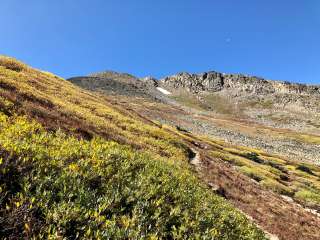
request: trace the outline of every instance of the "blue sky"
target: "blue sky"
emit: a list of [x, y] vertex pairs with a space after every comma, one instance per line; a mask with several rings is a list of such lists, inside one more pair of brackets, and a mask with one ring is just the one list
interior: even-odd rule
[[131, 73], [140, 77], [150, 75], [158, 78], [183, 71], [198, 72], [213, 70], [225, 72], [250, 74], [276, 80], [287, 80], [296, 82], [320, 84], [320, 1], [316, 0], [199, 0], [83, 0], [30, 0], [26, 1], [12, 0], [2, 0], [0, 4], [0, 53], [18, 58], [35, 67], [66, 77], [86, 74], [107, 69]]

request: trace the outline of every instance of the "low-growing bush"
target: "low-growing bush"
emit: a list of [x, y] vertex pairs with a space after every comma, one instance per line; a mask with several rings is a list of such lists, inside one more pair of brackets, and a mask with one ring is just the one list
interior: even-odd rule
[[266, 179], [260, 182], [260, 184], [268, 189], [273, 191], [274, 192], [279, 193], [285, 195], [292, 196], [293, 193], [291, 189], [288, 187], [282, 184], [275, 180], [268, 178], [270, 179]]
[[303, 201], [303, 202], [307, 202], [312, 203], [318, 205], [320, 204], [320, 193], [308, 190], [301, 190], [297, 192], [296, 192], [294, 196], [296, 198]]
[[249, 177], [259, 182], [266, 178], [266, 176], [262, 174], [259, 170], [260, 169], [257, 169], [251, 168], [247, 166], [243, 166], [239, 168], [241, 172], [248, 176]]
[[307, 173], [313, 175], [313, 173], [311, 169], [307, 166], [302, 164], [301, 164], [297, 166], [296, 169]]
[[0, 234], [6, 238], [57, 238], [74, 239], [78, 238], [93, 239], [254, 239], [264, 239], [264, 234], [251, 223], [244, 216], [225, 201], [200, 184], [185, 165], [180, 165], [162, 158], [153, 158], [150, 154], [134, 151], [131, 147], [97, 138], [87, 141], [68, 136], [61, 131], [54, 133], [47, 133], [37, 122], [29, 122], [25, 117], [2, 117], [4, 121], [0, 125], [1, 166], [0, 191], [4, 199], [1, 203], [0, 222], [9, 222], [8, 226], [0, 228]]

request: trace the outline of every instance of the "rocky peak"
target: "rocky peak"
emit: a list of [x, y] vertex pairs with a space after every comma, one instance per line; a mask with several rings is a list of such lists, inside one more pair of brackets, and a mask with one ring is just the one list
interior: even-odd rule
[[160, 79], [160, 83], [169, 87], [174, 88], [184, 88], [191, 92], [197, 93], [203, 91], [218, 91], [222, 90], [224, 84], [222, 76], [223, 74], [215, 72], [207, 72], [200, 74], [192, 74], [184, 72], [165, 78], [161, 80]]
[[223, 90], [232, 90], [249, 93], [258, 94], [286, 93], [293, 94], [297, 94], [320, 95], [320, 85], [310, 85], [268, 80], [258, 77], [239, 74], [226, 74], [213, 71], [209, 72], [205, 72], [200, 74], [192, 74], [184, 72], [173, 75], [160, 80], [160, 84], [169, 88], [178, 89], [183, 88], [193, 93], [197, 93], [205, 91], [210, 91], [215, 92]]

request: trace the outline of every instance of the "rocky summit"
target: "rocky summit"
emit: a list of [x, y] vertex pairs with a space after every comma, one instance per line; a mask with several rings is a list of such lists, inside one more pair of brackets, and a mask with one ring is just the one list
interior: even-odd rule
[[262, 78], [251, 76], [244, 75], [240, 74], [228, 74], [212, 71], [199, 74], [192, 74], [184, 72], [171, 76], [165, 78], [159, 81], [164, 85], [176, 89], [180, 88], [184, 88], [193, 93], [197, 93], [205, 91], [210, 91], [214, 92], [224, 90], [237, 90], [241, 92], [257, 94], [287, 93], [292, 94], [297, 94], [320, 95], [320, 86], [316, 86], [301, 84], [279, 81], [266, 80]]

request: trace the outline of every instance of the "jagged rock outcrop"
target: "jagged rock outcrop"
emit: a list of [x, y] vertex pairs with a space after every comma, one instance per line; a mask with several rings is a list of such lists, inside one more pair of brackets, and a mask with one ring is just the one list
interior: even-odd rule
[[223, 74], [215, 72], [211, 72], [200, 74], [192, 74], [184, 72], [160, 80], [160, 84], [161, 84], [170, 88], [174, 88], [176, 89], [180, 88], [184, 88], [191, 92], [196, 93], [203, 91], [218, 91], [222, 90], [224, 83], [223, 78]]
[[291, 83], [287, 82], [266, 80], [262, 78], [252, 76], [248, 76], [239, 74], [228, 74], [220, 73], [212, 71], [213, 72], [207, 72], [200, 74], [192, 74], [183, 72], [176, 75], [170, 76], [160, 80], [160, 84], [169, 88], [178, 89], [183, 88], [193, 93], [197, 93], [205, 91], [210, 91], [214, 92], [224, 90], [235, 90], [242, 92], [257, 94], [271, 94], [276, 93], [295, 94], [316, 95], [320, 95], [320, 86]]

